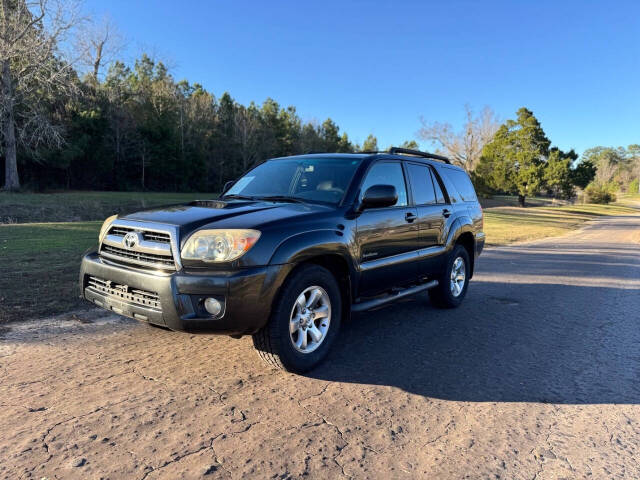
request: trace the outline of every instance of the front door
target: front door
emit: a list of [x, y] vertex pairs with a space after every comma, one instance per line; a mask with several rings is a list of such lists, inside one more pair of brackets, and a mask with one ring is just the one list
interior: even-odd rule
[[359, 296], [369, 296], [381, 293], [393, 287], [414, 282], [417, 277], [416, 259], [419, 246], [419, 231], [417, 221], [417, 209], [408, 204], [407, 188], [401, 163], [397, 161], [382, 161], [373, 165], [364, 180], [360, 191], [362, 195], [370, 186], [381, 184], [394, 186], [398, 194], [398, 200], [395, 206], [364, 210], [357, 219], [357, 244], [359, 248], [360, 274]]

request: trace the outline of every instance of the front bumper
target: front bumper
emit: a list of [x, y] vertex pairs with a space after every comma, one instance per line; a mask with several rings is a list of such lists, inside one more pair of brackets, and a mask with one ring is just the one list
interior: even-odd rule
[[[84, 256], [81, 267], [80, 286], [83, 298], [104, 308], [125, 316], [167, 327], [171, 330], [236, 335], [252, 333], [261, 328], [268, 320], [274, 297], [288, 270], [288, 265], [272, 265], [204, 275], [179, 272], [169, 274], [157, 273], [108, 263], [102, 260], [95, 251]], [[218, 317], [211, 316], [201, 307], [205, 297], [213, 297], [223, 301], [224, 309]], [[110, 289], [95, 288], [91, 283], [91, 278], [100, 278], [123, 289], [115, 292]], [[141, 302], [128, 292], [144, 291], [157, 295], [157, 301]]]

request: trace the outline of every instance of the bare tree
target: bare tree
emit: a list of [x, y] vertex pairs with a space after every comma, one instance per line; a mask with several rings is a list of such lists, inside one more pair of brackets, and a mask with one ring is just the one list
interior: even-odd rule
[[456, 131], [451, 124], [437, 122], [429, 123], [421, 117], [422, 128], [416, 133], [420, 139], [431, 142], [440, 151], [451, 158], [453, 162], [464, 168], [468, 172], [473, 171], [477, 165], [483, 148], [494, 136], [499, 126], [499, 120], [491, 108], [486, 106], [476, 115], [468, 103], [465, 107], [466, 120], [462, 130]]
[[34, 149], [42, 145], [59, 146], [63, 140], [60, 129], [51, 120], [50, 116], [43, 108], [42, 98], [60, 99], [74, 89], [72, 62], [64, 58], [59, 47], [79, 21], [77, 5], [70, 0], [0, 0], [0, 55], [1, 85], [0, 98], [1, 140], [5, 161], [5, 190], [17, 190], [20, 186], [17, 164], [17, 148], [19, 144]]
[[259, 119], [254, 107], [247, 108], [240, 106], [234, 111], [234, 135], [237, 140], [243, 163], [242, 168], [243, 172], [247, 170], [256, 160], [258, 153], [258, 141], [257, 134], [260, 126]]
[[89, 73], [96, 82], [100, 76], [101, 68], [108, 65], [116, 59], [117, 55], [121, 53], [125, 46], [125, 42], [124, 38], [115, 25], [110, 17], [104, 17], [97, 22], [92, 20], [85, 22], [78, 36], [78, 42], [77, 49], [82, 55], [81, 63], [89, 70]]

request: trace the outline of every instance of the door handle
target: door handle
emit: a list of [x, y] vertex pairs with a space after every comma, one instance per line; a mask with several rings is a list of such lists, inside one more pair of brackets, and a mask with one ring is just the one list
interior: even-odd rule
[[414, 221], [417, 217], [418, 216], [411, 212], [407, 212], [405, 215], [405, 220], [410, 223]]
[[443, 209], [442, 213], [445, 218], [447, 218], [451, 216], [451, 212], [447, 209]]

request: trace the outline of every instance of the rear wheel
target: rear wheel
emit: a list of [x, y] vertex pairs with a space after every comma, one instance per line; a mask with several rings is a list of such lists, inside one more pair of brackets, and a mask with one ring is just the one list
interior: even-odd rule
[[326, 356], [339, 330], [341, 317], [341, 296], [336, 280], [328, 270], [316, 265], [304, 265], [287, 279], [277, 300], [268, 323], [253, 336], [254, 345], [261, 357], [270, 365], [293, 372], [304, 372], [318, 365]]
[[458, 244], [454, 248], [447, 260], [444, 270], [440, 277], [438, 286], [429, 290], [430, 301], [435, 305], [442, 308], [454, 308], [459, 306], [462, 302], [467, 292], [470, 272], [470, 262], [468, 252], [463, 246]]

